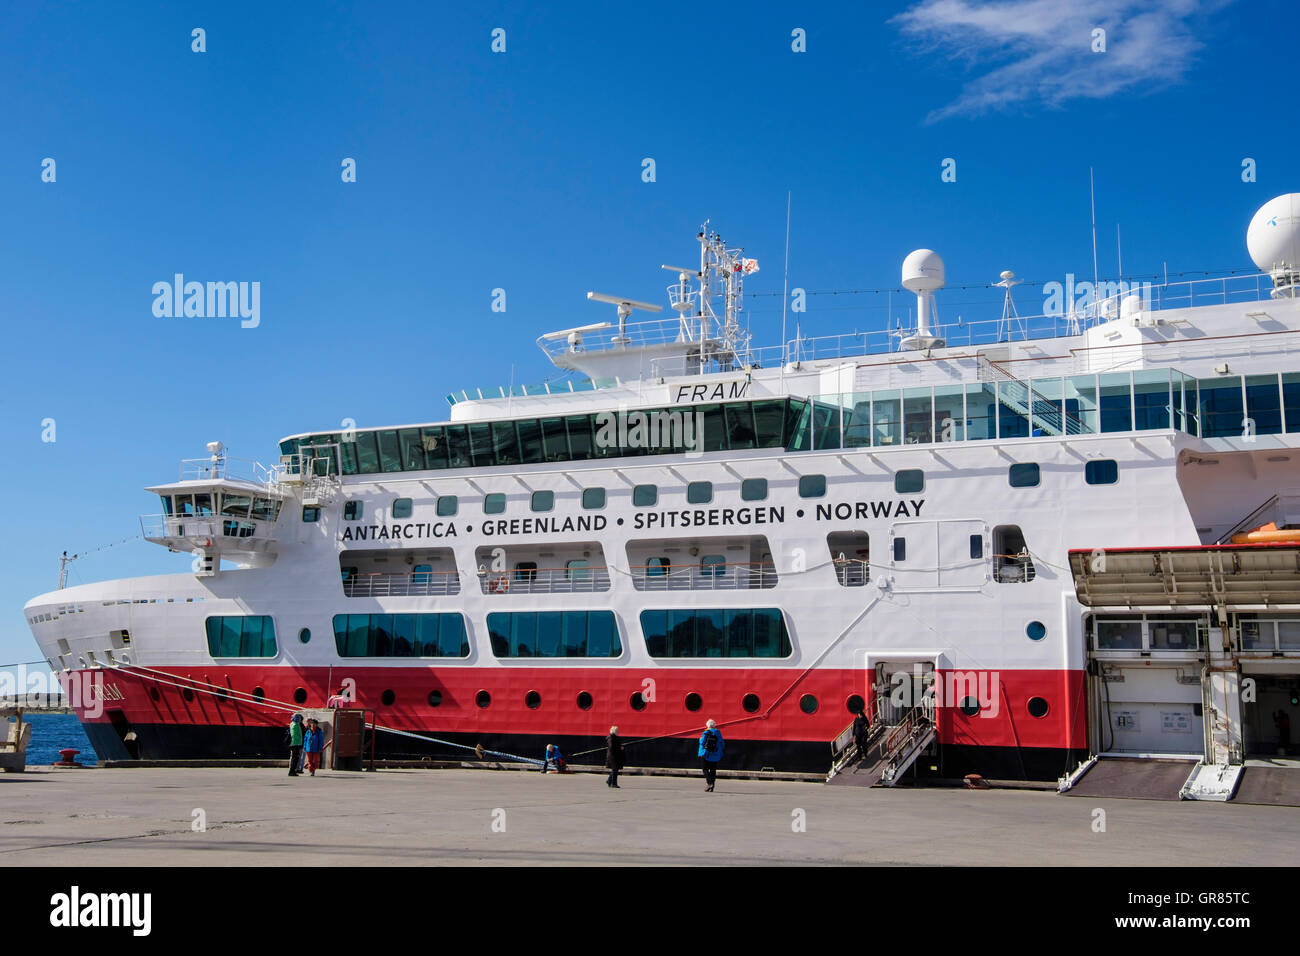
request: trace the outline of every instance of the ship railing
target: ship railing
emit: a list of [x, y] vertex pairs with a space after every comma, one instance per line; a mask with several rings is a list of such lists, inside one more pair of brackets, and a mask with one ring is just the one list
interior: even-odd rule
[[655, 319], [626, 323], [622, 330], [616, 325], [574, 333], [575, 342], [571, 343], [568, 336], [555, 337], [553, 333], [539, 338], [537, 343], [547, 355], [553, 358], [572, 353], [597, 352], [612, 349], [642, 348], [672, 344], [716, 345], [720, 340], [716, 335], [716, 321], [709, 319], [703, 337], [697, 317]]
[[591, 593], [608, 591], [610, 587], [610, 576], [606, 567], [588, 567], [580, 569], [518, 569], [500, 572], [485, 571], [479, 575], [480, 587], [483, 594], [544, 594]]
[[868, 560], [843, 558], [833, 560], [837, 581], [842, 587], [862, 587], [870, 582], [870, 565]]
[[142, 536], [147, 539], [179, 538], [236, 539], [269, 539], [274, 538], [272, 521], [254, 518], [217, 515], [173, 516], [159, 514], [139, 516]]
[[465, 389], [447, 394], [446, 399], [449, 405], [467, 401], [562, 395], [617, 387], [622, 384], [617, 377], [590, 379], [565, 379], [534, 384], [518, 385], [502, 385]]
[[419, 571], [408, 573], [356, 573], [345, 576], [342, 583], [345, 596], [350, 597], [435, 596], [454, 595], [460, 592], [460, 573], [454, 571]]
[[278, 479], [278, 466], [267, 467], [255, 460], [222, 456], [214, 460], [212, 456], [200, 458], [184, 459], [180, 463], [179, 480], [207, 480], [226, 479], [247, 482], [263, 486], [275, 483]]
[[693, 565], [681, 567], [647, 565], [630, 567], [634, 588], [640, 591], [680, 591], [762, 589], [775, 587], [778, 581], [777, 569], [768, 563], [729, 563], [725, 565]]

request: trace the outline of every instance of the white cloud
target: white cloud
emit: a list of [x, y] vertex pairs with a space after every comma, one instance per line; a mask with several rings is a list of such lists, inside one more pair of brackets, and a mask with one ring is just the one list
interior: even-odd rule
[[[1169, 0], [1163, 3], [1134, 0], [1010, 0], [984, 4], [969, 0], [924, 0], [892, 19], [904, 35], [917, 43], [922, 53], [960, 61], [982, 74], [969, 81], [956, 100], [928, 114], [927, 124], [958, 115], [978, 115], [993, 110], [1041, 104], [1054, 108], [1074, 98], [1104, 98], [1122, 91], [1149, 92], [1181, 81], [1203, 44], [1196, 34], [1206, 15], [1231, 0]], [[1106, 52], [1093, 52], [1093, 29], [1106, 30]]]

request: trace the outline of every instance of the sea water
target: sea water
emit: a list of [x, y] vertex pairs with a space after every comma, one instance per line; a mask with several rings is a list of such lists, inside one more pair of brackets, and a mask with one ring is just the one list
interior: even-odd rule
[[97, 762], [97, 757], [77, 717], [72, 714], [48, 714], [24, 712], [24, 721], [32, 725], [31, 737], [27, 751], [27, 765], [33, 767], [47, 765], [61, 760], [59, 749], [74, 748], [81, 752], [74, 758], [81, 764], [90, 765]]

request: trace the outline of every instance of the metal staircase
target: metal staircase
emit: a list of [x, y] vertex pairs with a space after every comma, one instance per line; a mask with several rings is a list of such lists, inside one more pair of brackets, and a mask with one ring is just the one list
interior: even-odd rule
[[839, 734], [832, 744], [832, 766], [825, 783], [868, 787], [878, 785], [893, 786], [936, 738], [933, 698], [927, 697], [918, 705], [904, 712], [892, 722], [885, 721], [879, 699], [875, 716], [865, 743], [865, 751], [860, 751], [852, 733], [852, 723]]

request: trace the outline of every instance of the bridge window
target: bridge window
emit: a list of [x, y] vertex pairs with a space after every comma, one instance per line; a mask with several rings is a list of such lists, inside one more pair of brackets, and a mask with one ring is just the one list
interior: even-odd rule
[[1211, 379], [1201, 379], [1197, 381], [1199, 400], [1200, 437], [1239, 437], [1243, 435], [1245, 414], [1243, 406], [1242, 381], [1241, 376], [1222, 376]]
[[652, 507], [656, 505], [658, 492], [657, 486], [652, 484], [644, 484], [633, 487], [632, 500], [633, 505], [639, 507]]
[[483, 509], [485, 514], [497, 514], [504, 513], [506, 508], [506, 495], [502, 493], [491, 493], [484, 496], [484, 500]]
[[1282, 432], [1282, 407], [1279, 386], [1279, 376], [1275, 374], [1247, 376], [1245, 380], [1246, 409], [1255, 434], [1277, 434]]
[[345, 520], [353, 521], [361, 518], [363, 509], [363, 502], [354, 499], [346, 501], [343, 510], [343, 516]]
[[501, 612], [488, 614], [488, 628], [493, 653], [500, 658], [545, 658], [568, 657], [608, 658], [621, 656], [622, 649], [613, 613], [609, 611], [545, 611], [541, 612]]
[[799, 478], [798, 489], [799, 496], [803, 498], [813, 498], [826, 496], [826, 475], [804, 475]]
[[1086, 483], [1093, 485], [1117, 483], [1118, 477], [1118, 465], [1115, 460], [1107, 459], [1095, 459], [1087, 462], [1085, 466], [1085, 477]]
[[304, 506], [302, 509], [302, 520], [305, 524], [319, 521], [320, 512], [320, 508], [316, 506]]
[[768, 496], [768, 483], [766, 479], [759, 478], [742, 479], [741, 488], [741, 498], [745, 501], [757, 501], [766, 500]]
[[413, 512], [413, 503], [411, 497], [395, 499], [392, 506], [392, 517], [395, 519], [406, 519], [411, 517]]
[[602, 509], [606, 506], [606, 491], [604, 487], [583, 488], [582, 495], [582, 507], [589, 510]]
[[251, 497], [246, 495], [236, 495], [227, 493], [220, 496], [221, 507], [220, 512], [223, 516], [237, 518], [248, 518], [252, 501]]
[[444, 657], [463, 658], [469, 656], [469, 645], [463, 615], [456, 613], [424, 614], [343, 614], [332, 617], [337, 652], [340, 657]]
[[443, 517], [455, 516], [458, 512], [458, 496], [454, 495], [445, 495], [437, 497], [436, 506], [436, 512], [438, 516]]
[[917, 469], [907, 469], [896, 472], [894, 478], [895, 492], [899, 494], [919, 493], [924, 490], [925, 482], [923, 470]]
[[1039, 464], [1034, 463], [1017, 463], [1009, 466], [1008, 476], [1011, 487], [1035, 487], [1039, 485], [1041, 477]]
[[211, 616], [206, 619], [205, 624], [209, 654], [215, 658], [272, 658], [278, 653], [272, 617], [266, 616], [232, 616]]
[[553, 510], [554, 506], [554, 492], [550, 490], [540, 490], [532, 493], [531, 498], [531, 510], [534, 512], [547, 512]]
[[648, 610], [641, 612], [640, 618], [649, 656], [657, 658], [728, 657], [733, 658], [783, 658], [791, 656], [792, 648], [782, 612], [775, 608], [746, 608], [742, 609], [714, 609]]
[[688, 482], [687, 489], [687, 503], [700, 504], [712, 502], [713, 494], [712, 482], [707, 481]]

